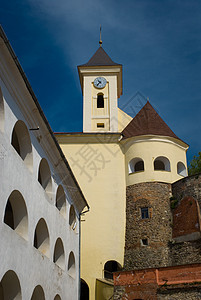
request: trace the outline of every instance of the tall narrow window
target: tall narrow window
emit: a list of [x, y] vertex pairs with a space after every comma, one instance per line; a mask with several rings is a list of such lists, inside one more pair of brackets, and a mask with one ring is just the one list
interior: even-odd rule
[[141, 208], [141, 218], [144, 219], [148, 219], [149, 217], [149, 208], [147, 207], [143, 207], [145, 208]]
[[97, 95], [97, 108], [104, 108], [104, 95], [101, 93]]

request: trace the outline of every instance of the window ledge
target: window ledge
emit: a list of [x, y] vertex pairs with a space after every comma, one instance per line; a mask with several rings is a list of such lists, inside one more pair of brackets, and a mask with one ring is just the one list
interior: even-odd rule
[[143, 170], [141, 171], [137, 171], [127, 174], [130, 175], [138, 173], [141, 173], [145, 171]]

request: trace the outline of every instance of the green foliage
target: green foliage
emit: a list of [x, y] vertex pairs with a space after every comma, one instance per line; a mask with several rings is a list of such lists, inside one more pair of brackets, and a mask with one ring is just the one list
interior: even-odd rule
[[200, 173], [201, 173], [201, 151], [200, 153], [199, 151], [198, 156], [194, 156], [193, 158], [190, 162], [190, 166], [188, 168], [189, 175], [194, 175]]
[[170, 205], [171, 209], [174, 209], [177, 205], [178, 203], [178, 199], [177, 199], [173, 196], [171, 197], [170, 198]]

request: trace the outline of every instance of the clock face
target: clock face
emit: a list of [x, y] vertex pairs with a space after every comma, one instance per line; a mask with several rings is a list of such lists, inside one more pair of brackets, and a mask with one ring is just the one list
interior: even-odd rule
[[97, 88], [104, 88], [107, 82], [105, 78], [103, 77], [97, 77], [94, 81], [94, 86]]

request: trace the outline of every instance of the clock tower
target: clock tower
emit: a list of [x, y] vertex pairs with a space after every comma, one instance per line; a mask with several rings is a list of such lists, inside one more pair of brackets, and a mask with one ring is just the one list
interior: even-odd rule
[[79, 66], [78, 67], [79, 76], [83, 95], [83, 132], [118, 132], [118, 99], [122, 94], [122, 65], [114, 62], [112, 60], [104, 50], [102, 47], [102, 43], [100, 40], [100, 46], [95, 53], [87, 63]]

